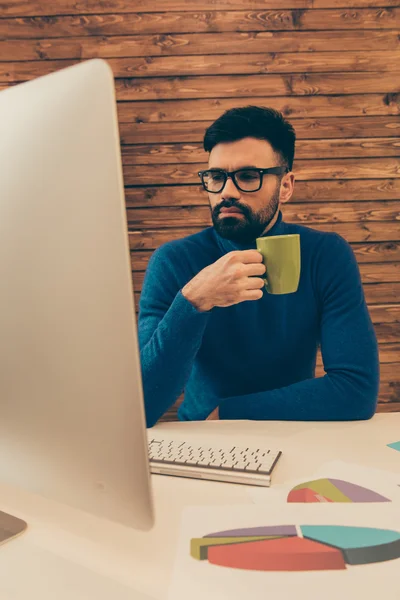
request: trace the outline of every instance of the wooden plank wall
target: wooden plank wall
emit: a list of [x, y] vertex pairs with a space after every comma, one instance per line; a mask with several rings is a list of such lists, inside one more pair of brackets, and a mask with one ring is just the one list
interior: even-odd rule
[[[208, 155], [201, 149], [204, 130], [228, 108], [250, 104], [270, 106], [282, 111], [294, 125], [298, 139], [294, 169], [296, 180], [294, 199], [283, 208], [284, 219], [327, 231], [336, 231], [350, 242], [359, 262], [366, 296], [380, 345], [381, 370], [380, 411], [400, 411], [400, 59], [400, 6], [398, 0], [164, 0], [151, 3], [144, 0], [57, 0], [51, 3], [31, 0], [0, 1], [0, 88], [26, 81], [89, 58], [105, 57], [115, 72], [135, 294], [137, 303], [147, 262], [154, 249], [166, 241], [188, 235], [211, 225], [207, 196], [200, 188], [196, 172], [207, 164]], [[318, 375], [324, 373], [319, 359]], [[166, 418], [175, 417], [173, 409]]]

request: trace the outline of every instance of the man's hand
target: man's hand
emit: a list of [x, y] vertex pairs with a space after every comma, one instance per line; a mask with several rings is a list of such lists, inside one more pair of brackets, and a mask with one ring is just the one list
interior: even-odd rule
[[217, 407], [207, 418], [206, 420], [219, 420], [219, 407]]
[[264, 281], [263, 277], [266, 271], [261, 253], [256, 249], [240, 251], [233, 251], [223, 256], [215, 262], [201, 270], [198, 274], [183, 287], [182, 294], [188, 300], [201, 312], [211, 310], [214, 306], [227, 307], [245, 301], [252, 301], [261, 299], [263, 295]]

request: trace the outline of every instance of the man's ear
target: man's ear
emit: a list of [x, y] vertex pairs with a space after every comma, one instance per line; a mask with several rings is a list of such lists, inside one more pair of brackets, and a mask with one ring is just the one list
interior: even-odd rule
[[294, 186], [295, 176], [293, 172], [288, 172], [283, 178], [281, 182], [280, 193], [280, 202], [285, 203], [289, 201], [293, 194], [294, 190]]

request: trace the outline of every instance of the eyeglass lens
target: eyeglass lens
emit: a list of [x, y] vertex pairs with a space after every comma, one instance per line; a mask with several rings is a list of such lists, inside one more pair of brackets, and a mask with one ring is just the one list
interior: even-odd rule
[[[249, 169], [244, 169], [237, 172], [234, 176], [237, 186], [243, 191], [255, 191], [260, 187], [261, 175], [257, 170]], [[218, 192], [222, 190], [226, 180], [226, 176], [224, 172], [212, 171], [206, 171], [203, 175], [203, 182], [206, 190], [213, 192]]]

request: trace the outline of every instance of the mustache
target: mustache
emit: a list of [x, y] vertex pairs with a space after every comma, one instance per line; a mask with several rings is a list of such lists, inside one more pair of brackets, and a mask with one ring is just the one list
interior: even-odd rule
[[234, 208], [242, 212], [244, 215], [248, 215], [248, 212], [245, 207], [242, 206], [234, 202], [224, 201], [214, 209], [214, 213], [217, 215], [219, 214], [222, 208]]

